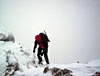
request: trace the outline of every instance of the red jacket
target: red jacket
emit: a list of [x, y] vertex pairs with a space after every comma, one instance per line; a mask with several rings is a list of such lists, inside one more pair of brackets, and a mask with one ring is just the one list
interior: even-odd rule
[[40, 35], [36, 35], [35, 38], [35, 39], [38, 43], [38, 45], [42, 48], [44, 48], [44, 46], [42, 42], [41, 37]]

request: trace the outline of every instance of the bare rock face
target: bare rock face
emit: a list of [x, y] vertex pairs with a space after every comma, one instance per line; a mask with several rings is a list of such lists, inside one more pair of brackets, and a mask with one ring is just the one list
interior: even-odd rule
[[43, 73], [48, 73], [46, 72], [51, 71], [52, 75], [53, 76], [73, 76], [71, 75], [72, 71], [67, 69], [62, 69], [55, 67], [51, 68], [47, 67], [45, 67]]

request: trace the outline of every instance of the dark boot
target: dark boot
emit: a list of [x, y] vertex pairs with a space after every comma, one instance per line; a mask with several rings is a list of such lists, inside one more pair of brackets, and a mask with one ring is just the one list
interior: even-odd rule
[[44, 64], [40, 61], [37, 63], [42, 65]]

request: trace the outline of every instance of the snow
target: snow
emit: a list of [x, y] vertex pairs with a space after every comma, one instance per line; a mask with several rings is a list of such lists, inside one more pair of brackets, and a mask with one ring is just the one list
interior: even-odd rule
[[[24, 48], [20, 43], [16, 42], [8, 41], [9, 42], [1, 41], [0, 42], [0, 76], [5, 76], [5, 74], [9, 72], [9, 75], [8, 76], [13, 72], [14, 72], [14, 75], [12, 76], [52, 76], [51, 72], [50, 71], [46, 73], [43, 73], [44, 68], [47, 66], [50, 68], [56, 67], [59, 68], [64, 69], [64, 68], [68, 69], [72, 71], [72, 75], [75, 76], [91, 76], [96, 72], [100, 72], [100, 59], [96, 60], [95, 60], [88, 62], [88, 64], [83, 63], [79, 63], [65, 64], [67, 65], [63, 64], [56, 64], [50, 63], [52, 64], [46, 65], [44, 62], [44, 65], [38, 65], [38, 59], [36, 58], [36, 54], [33, 54], [31, 50]], [[8, 71], [7, 68], [8, 68], [7, 66], [11, 64], [15, 66], [13, 67], [11, 67], [11, 71]], [[0, 34], [2, 32], [4, 35], [7, 34], [5, 35], [10, 34], [8, 32], [0, 30]], [[15, 71], [14, 69], [15, 69], [16, 64], [18, 64], [19, 69]]]
[[93, 66], [99, 66], [100, 68], [100, 59], [96, 59], [98, 60], [95, 60], [88, 62], [88, 65]]
[[[75, 76], [91, 76], [96, 72], [100, 72], [100, 67], [95, 67], [91, 66], [88, 64], [74, 63], [66, 65], [60, 64], [51, 64], [47, 66], [51, 67], [49, 68], [56, 67], [63, 69], [65, 68], [71, 70], [72, 71], [72, 75]], [[18, 73], [15, 75], [20, 76], [24, 75], [27, 76], [52, 76], [51, 72], [49, 72], [45, 74], [43, 74], [43, 71], [45, 66], [40, 67], [35, 68], [31, 67], [30, 69], [25, 69], [24, 72], [20, 72], [18, 75]]]
[[[15, 64], [18, 63], [20, 67], [21, 68], [25, 66], [29, 66], [27, 65], [32, 64], [32, 60], [34, 60], [33, 56], [32, 56], [30, 51], [27, 52], [26, 50], [28, 49], [22, 48], [20, 47], [22, 46], [17, 43], [10, 42], [6, 42], [0, 41], [0, 70], [1, 70], [5, 71], [6, 67], [8, 64], [8, 63], [11, 64]], [[0, 76], [4, 76], [2, 74], [2, 71], [0, 71]], [[7, 64], [7, 56], [8, 58], [8, 62]]]

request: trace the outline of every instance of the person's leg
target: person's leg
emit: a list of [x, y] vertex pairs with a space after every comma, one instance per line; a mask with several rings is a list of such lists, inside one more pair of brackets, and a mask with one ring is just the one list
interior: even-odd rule
[[48, 48], [47, 48], [43, 50], [44, 52], [44, 57], [46, 61], [47, 64], [49, 64], [48, 53]]
[[42, 60], [41, 54], [42, 48], [39, 47], [38, 50], [38, 54], [37, 54], [39, 62], [37, 63], [41, 64]]
[[42, 57], [44, 53], [42, 49], [41, 54]]

